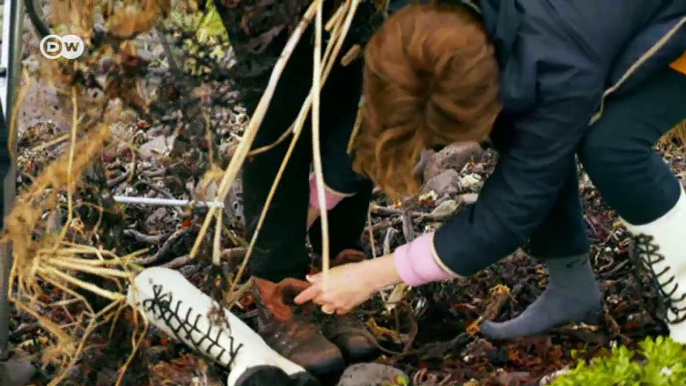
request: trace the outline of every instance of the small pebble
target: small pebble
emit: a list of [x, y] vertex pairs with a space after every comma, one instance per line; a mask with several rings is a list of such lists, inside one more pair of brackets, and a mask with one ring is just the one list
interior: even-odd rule
[[459, 196], [463, 204], [468, 205], [470, 205], [475, 204], [478, 198], [478, 194], [474, 193], [470, 193], [466, 194], [463, 194]]
[[447, 200], [442, 203], [435, 208], [431, 213], [432, 215], [437, 216], [447, 216], [454, 212], [458, 209], [459, 205], [456, 201], [452, 200]]
[[409, 377], [402, 371], [393, 367], [377, 363], [363, 363], [350, 366], [343, 373], [337, 386], [384, 386], [396, 384], [401, 385], [404, 380], [409, 385]]

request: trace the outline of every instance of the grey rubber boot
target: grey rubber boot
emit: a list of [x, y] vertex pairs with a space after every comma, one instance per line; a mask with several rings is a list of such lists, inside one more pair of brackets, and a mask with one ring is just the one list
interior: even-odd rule
[[30, 362], [11, 359], [7, 361], [0, 362], [0, 385], [5, 386], [24, 386], [29, 384], [36, 371], [35, 367]]
[[546, 264], [549, 275], [549, 282], [545, 291], [521, 314], [515, 318], [501, 323], [489, 321], [483, 323], [480, 328], [482, 333], [490, 339], [511, 339], [543, 333], [558, 326], [573, 322], [597, 323], [602, 314], [602, 295], [587, 254], [564, 258], [547, 259]]

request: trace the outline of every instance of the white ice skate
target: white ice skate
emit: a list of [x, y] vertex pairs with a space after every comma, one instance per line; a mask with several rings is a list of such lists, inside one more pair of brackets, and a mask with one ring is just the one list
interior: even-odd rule
[[[139, 274], [128, 291], [128, 302], [144, 313], [152, 324], [169, 335], [184, 343], [206, 357], [217, 362], [230, 370], [228, 386], [320, 386], [319, 381], [298, 365], [281, 356], [269, 347], [258, 334], [235, 315], [223, 308], [193, 285], [179, 272], [166, 268], [155, 267], [146, 269]], [[217, 311], [224, 314], [224, 318], [215, 316]]]
[[658, 287], [666, 309], [666, 318], [670, 333], [670, 337], [677, 342], [686, 344], [686, 194], [682, 188], [681, 195], [674, 208], [660, 218], [648, 224], [636, 226], [623, 221], [627, 228], [634, 236], [633, 244], [630, 252], [634, 264], [641, 264], [647, 268], [652, 277], [654, 284]]

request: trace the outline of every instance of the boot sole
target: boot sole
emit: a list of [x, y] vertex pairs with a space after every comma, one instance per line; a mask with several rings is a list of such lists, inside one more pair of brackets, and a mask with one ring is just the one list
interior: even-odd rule
[[520, 336], [516, 336], [504, 338], [499, 338], [493, 337], [483, 334], [485, 336], [489, 339], [497, 341], [503, 341], [524, 338], [528, 338], [548, 335], [563, 327], [580, 323], [596, 325], [601, 321], [604, 316], [604, 311], [602, 305], [598, 308], [589, 309], [582, 318], [574, 318], [569, 321], [553, 325], [534, 334], [529, 334]]
[[348, 364], [365, 362], [369, 361], [373, 361], [377, 359], [380, 355], [380, 350], [373, 348], [362, 348], [360, 349], [349, 349], [345, 350], [341, 349], [342, 353]]
[[320, 375], [327, 374], [344, 370], [346, 366], [344, 359], [341, 357], [319, 362], [308, 366], [303, 366], [307, 371], [315, 375]]

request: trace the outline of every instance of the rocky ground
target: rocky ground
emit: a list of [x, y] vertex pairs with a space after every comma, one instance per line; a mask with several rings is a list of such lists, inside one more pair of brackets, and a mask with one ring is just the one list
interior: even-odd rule
[[[588, 231], [593, 243], [593, 263], [605, 295], [605, 318], [597, 325], [566, 326], [545, 335], [505, 342], [489, 341], [480, 336], [472, 324], [483, 319], [505, 320], [518, 315], [546, 286], [545, 269], [522, 250], [462, 283], [438, 283], [406, 291], [384, 292], [356, 312], [378, 339], [384, 353], [377, 362], [393, 365], [408, 374], [419, 385], [536, 385], [545, 377], [574, 363], [573, 352], [583, 359], [605, 354], [616, 344], [632, 345], [646, 337], [666, 333], [665, 325], [657, 320], [657, 298], [653, 292], [643, 292], [634, 277], [627, 256], [627, 236], [588, 178], [580, 171]], [[236, 93], [229, 82], [207, 80], [188, 86], [198, 98], [203, 123], [178, 104], [172, 105], [161, 119], [152, 123], [132, 115], [117, 126], [110, 144], [87, 172], [75, 197], [75, 210], [86, 226], [95, 222], [91, 205], [103, 191], [118, 195], [200, 200], [213, 198], [213, 186], [203, 186], [201, 178], [215, 163], [225, 167], [249, 117], [231, 100]], [[475, 146], [449, 147], [437, 154], [428, 154], [417, 172], [425, 181], [422, 197], [394, 205], [377, 193], [372, 202], [372, 222], [363, 237], [370, 256], [384, 254], [417, 235], [439, 225], [466, 204], [475, 200], [497, 157]], [[165, 266], [177, 269], [201, 288], [209, 288], [205, 278], [217, 271], [206, 258], [191, 260], [187, 257], [206, 213], [203, 208], [163, 207], [123, 204], [105, 217], [95, 238], [78, 242], [102, 244], [120, 255], [148, 249], [136, 262], [143, 266]], [[48, 84], [36, 81], [25, 98], [20, 113], [19, 185], [25, 188], [50, 162], [69, 148], [70, 112], [59, 96]], [[193, 354], [185, 346], [152, 329], [124, 380], [127, 385], [224, 385], [226, 371]], [[130, 326], [118, 324], [111, 337], [109, 328], [98, 330], [90, 340], [91, 347], [71, 370], [65, 385], [113, 385], [130, 349]], [[221, 272], [233, 274], [243, 254], [240, 184], [236, 184], [226, 203], [225, 217], [228, 228], [221, 245], [223, 258]], [[15, 351], [38, 361], [51, 338], [30, 315], [15, 310], [11, 323], [11, 342]], [[683, 180], [686, 170], [683, 147], [671, 146], [660, 149], [676, 174]], [[254, 302], [248, 295], [241, 297], [239, 314], [248, 324], [254, 323]], [[64, 225], [67, 205], [62, 202], [61, 208], [44, 216], [56, 230]], [[49, 365], [41, 370], [35, 385], [45, 385], [57, 370]], [[58, 310], [40, 310], [57, 323], [66, 322]], [[45, 297], [58, 301], [63, 294], [46, 288]], [[200, 255], [210, 255], [208, 245]]]

